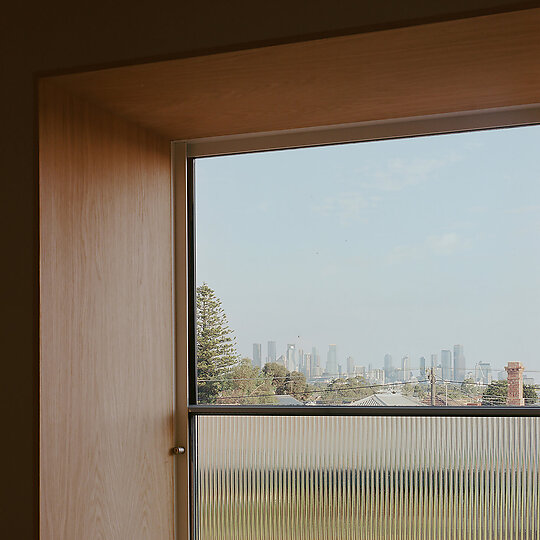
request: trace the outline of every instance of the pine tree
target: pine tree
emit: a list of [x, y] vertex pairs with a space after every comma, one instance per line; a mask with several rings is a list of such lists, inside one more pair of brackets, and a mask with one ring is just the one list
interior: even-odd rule
[[227, 375], [231, 368], [237, 363], [239, 358], [236, 349], [236, 341], [233, 335], [233, 331], [229, 328], [227, 318], [220, 301], [213, 290], [205, 283], [198, 287], [196, 292], [197, 322], [196, 334], [197, 340], [197, 369], [198, 403], [214, 403], [218, 395], [227, 385]]

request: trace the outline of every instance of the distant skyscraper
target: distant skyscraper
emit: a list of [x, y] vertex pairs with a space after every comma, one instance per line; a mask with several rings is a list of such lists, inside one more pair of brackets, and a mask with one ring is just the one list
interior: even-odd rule
[[311, 375], [312, 377], [319, 376], [321, 375], [322, 371], [320, 367], [320, 356], [316, 347], [312, 347], [311, 360]]
[[330, 374], [334, 375], [338, 373], [337, 360], [337, 346], [334, 344], [329, 345], [329, 350], [327, 354], [327, 358], [326, 371]]
[[408, 355], [406, 355], [402, 357], [401, 374], [401, 380], [405, 382], [410, 380], [411, 376], [410, 363], [410, 359]]
[[453, 380], [452, 359], [452, 354], [450, 350], [441, 350], [441, 358], [442, 380]]
[[353, 376], [354, 374], [354, 369], [355, 365], [354, 360], [350, 355], [347, 359], [347, 373], [349, 376]]
[[289, 371], [294, 371], [296, 368], [296, 355], [295, 344], [287, 344], [286, 357], [286, 366]]
[[262, 354], [261, 350], [262, 348], [261, 344], [257, 343], [253, 343], [253, 366], [261, 368], [262, 366]]
[[465, 360], [463, 345], [458, 344], [454, 346], [454, 379], [457, 381], [464, 381], [466, 373]]
[[268, 341], [267, 348], [267, 361], [270, 362], [276, 362], [276, 357], [277, 359], [276, 352], [276, 342], [274, 341]]
[[392, 360], [392, 356], [389, 354], [385, 354], [384, 359], [384, 368], [385, 376], [386, 380], [390, 380], [393, 376], [394, 369]]
[[431, 354], [431, 366], [432, 368], [436, 368], [438, 364], [437, 361], [437, 354]]
[[492, 373], [491, 364], [486, 362], [478, 362], [475, 367], [475, 381], [479, 382], [483, 384], [490, 384], [492, 381]]
[[424, 356], [421, 356], [419, 360], [419, 374], [421, 379], [425, 378], [426, 374], [426, 360]]
[[303, 371], [307, 379], [311, 378], [313, 376], [312, 373], [312, 369], [313, 367], [311, 357], [312, 359], [312, 355], [308, 353], [307, 353], [303, 355]]
[[304, 353], [303, 349], [298, 349], [296, 352], [296, 361], [294, 370], [295, 370], [299, 371], [301, 366], [302, 364], [303, 366], [304, 358]]
[[384, 384], [385, 382], [385, 373], [383, 369], [371, 369], [367, 374], [368, 381], [373, 384]]

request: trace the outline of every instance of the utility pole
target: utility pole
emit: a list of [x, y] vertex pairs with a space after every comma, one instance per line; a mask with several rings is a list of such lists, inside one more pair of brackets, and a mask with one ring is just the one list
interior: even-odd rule
[[431, 384], [431, 406], [435, 406], [435, 397], [436, 385], [435, 368], [433, 367], [428, 370], [428, 378]]

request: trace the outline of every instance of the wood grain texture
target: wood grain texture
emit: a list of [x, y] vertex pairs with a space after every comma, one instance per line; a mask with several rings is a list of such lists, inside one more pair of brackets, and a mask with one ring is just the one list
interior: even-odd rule
[[540, 9], [528, 10], [370, 33], [197, 57], [62, 76], [54, 78], [70, 91], [172, 139], [190, 139], [203, 137], [300, 128], [512, 106], [540, 102]]
[[40, 284], [41, 288], [40, 461], [40, 533], [43, 540], [98, 540], [173, 539], [173, 458], [169, 453], [172, 444], [173, 385], [170, 155], [168, 142], [69, 96], [46, 84], [40, 86]]

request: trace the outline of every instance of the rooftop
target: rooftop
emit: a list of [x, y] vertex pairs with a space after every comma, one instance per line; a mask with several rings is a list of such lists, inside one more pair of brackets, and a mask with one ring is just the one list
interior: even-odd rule
[[421, 402], [413, 398], [408, 397], [401, 394], [387, 393], [377, 393], [353, 402], [349, 403], [350, 406], [364, 406], [368, 407], [387, 406], [424, 406]]

